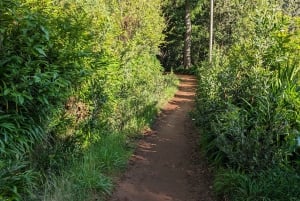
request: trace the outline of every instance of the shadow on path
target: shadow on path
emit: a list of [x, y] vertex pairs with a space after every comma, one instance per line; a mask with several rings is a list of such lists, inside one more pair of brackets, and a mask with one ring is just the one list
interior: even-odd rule
[[177, 92], [174, 97], [162, 110], [161, 114], [153, 125], [152, 129], [145, 133], [143, 138], [138, 143], [138, 148], [132, 157], [127, 171], [119, 181], [110, 201], [213, 201], [210, 188], [211, 180], [207, 167], [200, 155], [195, 150], [197, 146], [198, 134], [188, 113], [192, 110], [194, 103], [195, 91], [197, 82], [195, 77], [191, 76], [179, 75], [181, 81]]

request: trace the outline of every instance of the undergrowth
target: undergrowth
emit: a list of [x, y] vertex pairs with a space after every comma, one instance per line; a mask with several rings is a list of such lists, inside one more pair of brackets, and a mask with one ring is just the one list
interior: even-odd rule
[[163, 31], [165, 24], [161, 11], [161, 0], [150, 1], [140, 0], [131, 2], [114, 0], [110, 1], [102, 0], [63, 0], [59, 1], [45, 0], [1, 0], [0, 5], [0, 173], [0, 200], [18, 201], [23, 200], [83, 200], [91, 194], [107, 194], [112, 187], [111, 175], [118, 169], [124, 167], [129, 153], [127, 146], [127, 137], [137, 133], [148, 124], [157, 112], [157, 106], [165, 97], [165, 92], [176, 86], [175, 75], [162, 75], [163, 70], [156, 56], [159, 51], [159, 46], [164, 38]]
[[126, 136], [117, 133], [105, 136], [86, 150], [85, 150], [81, 159], [74, 159], [74, 161], [69, 164], [69, 167], [64, 170], [61, 175], [47, 180], [48, 186], [46, 182], [44, 193], [38, 200], [49, 200], [53, 201], [66, 200], [66, 201], [71, 200], [77, 201], [90, 199], [94, 196], [101, 197], [110, 193], [113, 186], [113, 182], [111, 176], [126, 166], [128, 158], [131, 152], [127, 145]]
[[[58, 201], [62, 200], [71, 201], [78, 201], [94, 199], [103, 200], [111, 194], [114, 183], [114, 178], [118, 176], [126, 167], [130, 156], [135, 147], [135, 138], [140, 136], [142, 129], [149, 127], [155, 118], [161, 106], [166, 103], [166, 101], [172, 97], [177, 89], [178, 80], [174, 78], [169, 77], [169, 83], [174, 83], [165, 88], [155, 105], [148, 107], [149, 111], [142, 113], [145, 115], [134, 116], [129, 123], [130, 128], [122, 130], [122, 132], [116, 133], [102, 133], [100, 139], [98, 139], [90, 146], [83, 150], [80, 158], [76, 157], [68, 165], [64, 167], [62, 172], [59, 176], [49, 177], [45, 180], [44, 191], [36, 200], [53, 201]], [[94, 135], [99, 136], [99, 134], [95, 134]]]
[[231, 35], [234, 41], [230, 46], [224, 47], [220, 45], [215, 47], [214, 61], [210, 64], [205, 62], [198, 69], [199, 86], [197, 92], [197, 100], [195, 118], [201, 130], [201, 145], [208, 158], [216, 166], [216, 176], [214, 184], [214, 190], [221, 199], [234, 201], [255, 200], [268, 201], [299, 200], [300, 168], [299, 146], [300, 130], [300, 64], [299, 59], [300, 45], [300, 21], [298, 16], [291, 15], [286, 12], [274, 1], [245, 2], [242, 14], [231, 27], [235, 34]]

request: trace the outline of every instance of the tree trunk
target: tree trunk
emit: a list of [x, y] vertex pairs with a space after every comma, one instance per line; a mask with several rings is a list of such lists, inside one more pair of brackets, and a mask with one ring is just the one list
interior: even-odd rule
[[192, 28], [191, 19], [190, 12], [191, 14], [190, 4], [190, 0], [185, 0], [185, 22], [186, 30], [184, 40], [184, 66], [186, 69], [190, 67], [191, 65], [191, 38]]

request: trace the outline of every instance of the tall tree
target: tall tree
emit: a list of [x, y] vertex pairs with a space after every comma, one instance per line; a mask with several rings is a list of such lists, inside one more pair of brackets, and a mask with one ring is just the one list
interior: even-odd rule
[[190, 67], [191, 65], [191, 40], [192, 30], [191, 17], [191, 13], [190, 0], [185, 0], [185, 28], [186, 26], [184, 41], [184, 66], [186, 69]]

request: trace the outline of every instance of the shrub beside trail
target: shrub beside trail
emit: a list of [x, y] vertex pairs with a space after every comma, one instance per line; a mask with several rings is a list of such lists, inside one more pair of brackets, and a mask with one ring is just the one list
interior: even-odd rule
[[[161, 2], [157, 0], [152, 1], [140, 0], [132, 2], [112, 0], [88, 1], [17, 0], [9, 1], [0, 1], [0, 151], [0, 200], [82, 200], [90, 196], [94, 191], [108, 193], [112, 187], [110, 175], [125, 164], [128, 153], [128, 136], [136, 133], [150, 122], [157, 110], [158, 105], [175, 86], [175, 78], [171, 75], [163, 76], [160, 65], [156, 58], [158, 47], [164, 38], [162, 34], [164, 22], [161, 12]], [[46, 186], [43, 194], [40, 186]]]
[[299, 162], [300, 114], [300, 62], [299, 58], [300, 52], [300, 19], [272, 1], [246, 2], [240, 15], [231, 26], [232, 45], [216, 45], [213, 64], [203, 63], [198, 72], [199, 84], [197, 95], [196, 118], [201, 130], [202, 147], [210, 159], [221, 170], [217, 170], [214, 187], [217, 194], [230, 200], [283, 200], [299, 200], [300, 194], [297, 189], [300, 184]]

